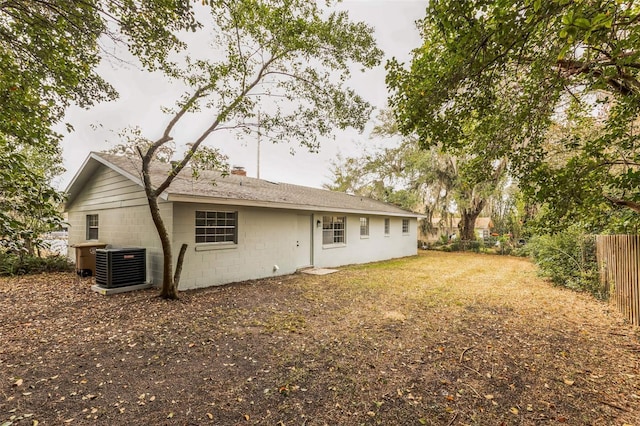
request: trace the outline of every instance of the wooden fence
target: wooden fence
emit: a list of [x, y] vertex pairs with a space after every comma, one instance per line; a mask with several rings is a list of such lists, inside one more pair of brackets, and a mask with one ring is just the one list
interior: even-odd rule
[[599, 266], [601, 283], [608, 289], [611, 300], [620, 312], [634, 325], [640, 326], [640, 235], [599, 235], [596, 239], [597, 258]]

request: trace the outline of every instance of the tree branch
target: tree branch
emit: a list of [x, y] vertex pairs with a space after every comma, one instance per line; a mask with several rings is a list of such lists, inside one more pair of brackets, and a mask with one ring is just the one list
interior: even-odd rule
[[[613, 77], [605, 77], [603, 70], [598, 67], [603, 66], [616, 66], [613, 62], [607, 65], [609, 63], [592, 63], [562, 59], [557, 61], [559, 72], [563, 73], [568, 77], [574, 75], [591, 73], [598, 78], [603, 78], [606, 83], [613, 89], [625, 96], [633, 95], [637, 92], [633, 87], [640, 88], [640, 83], [634, 78], [625, 74], [621, 71], [617, 71], [621, 81]], [[630, 84], [625, 84], [626, 82]]]
[[174, 275], [174, 286], [177, 288], [179, 285], [184, 259], [188, 246], [187, 244], [182, 244], [181, 248], [178, 255], [176, 269]]
[[[154, 191], [156, 197], [169, 187], [175, 178], [188, 163], [199, 146], [212, 132], [216, 130], [221, 123], [225, 121], [228, 115], [234, 111], [234, 110], [253, 88], [257, 86], [267, 74], [267, 70], [272, 63], [284, 56], [288, 52], [284, 52], [273, 56], [265, 62], [263, 64], [254, 80], [249, 85], [244, 88], [228, 106], [224, 107], [213, 122], [194, 142], [183, 158], [172, 170], [164, 181]], [[154, 150], [171, 139], [169, 135], [174, 126], [184, 115], [188, 109], [186, 104], [171, 121], [165, 130], [163, 137], [156, 142], [152, 147]], [[192, 103], [201, 96], [196, 93], [187, 101]], [[202, 93], [210, 87], [206, 86], [200, 89]], [[143, 160], [143, 169], [146, 166]]]
[[609, 196], [603, 193], [603, 197], [606, 199], [611, 203], [615, 205], [629, 208], [634, 211], [638, 213], [640, 213], [640, 203], [637, 203], [633, 201], [620, 199]]

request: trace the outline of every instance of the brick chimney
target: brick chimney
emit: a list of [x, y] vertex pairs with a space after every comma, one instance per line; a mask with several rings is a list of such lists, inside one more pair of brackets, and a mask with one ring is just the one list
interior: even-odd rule
[[245, 176], [247, 175], [246, 170], [241, 166], [233, 166], [231, 173], [232, 175]]

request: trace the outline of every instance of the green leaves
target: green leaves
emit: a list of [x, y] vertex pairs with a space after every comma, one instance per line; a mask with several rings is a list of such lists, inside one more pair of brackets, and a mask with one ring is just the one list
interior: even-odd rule
[[[239, 136], [258, 134], [262, 140], [277, 142], [292, 142], [316, 152], [322, 139], [332, 136], [335, 129], [353, 127], [362, 131], [372, 108], [365, 100], [346, 85], [355, 64], [367, 69], [379, 63], [382, 53], [376, 46], [372, 29], [364, 24], [350, 21], [346, 13], [329, 11], [332, 2], [327, 2], [327, 9], [321, 9], [316, 2], [305, 0], [207, 0], [203, 4], [210, 13], [205, 35], [213, 35], [211, 51], [188, 52], [192, 55], [184, 58], [185, 66], [181, 68], [160, 61], [164, 72], [181, 80], [189, 88], [172, 110], [167, 110], [171, 115], [161, 137], [153, 141], [141, 138], [142, 174], [152, 216], [163, 246], [163, 297], [176, 298], [177, 286], [171, 273], [173, 263], [170, 239], [159, 211], [157, 196], [168, 188], [187, 164], [208, 167], [225, 165], [221, 153], [214, 149], [205, 150], [207, 140], [220, 131], [234, 131]], [[197, 111], [207, 112], [201, 130], [193, 133], [189, 127], [187, 134], [195, 134], [191, 140], [180, 140], [175, 143], [189, 147], [163, 182], [151, 184], [148, 172], [151, 164], [168, 144], [175, 140], [186, 116]], [[149, 67], [158, 62], [154, 57], [150, 57]], [[176, 269], [180, 270], [182, 262], [179, 257]]]
[[183, 47], [176, 35], [179, 31], [197, 28], [190, 2], [179, 0], [99, 1], [95, 0], [43, 1], [17, 0], [0, 4], [0, 108], [3, 118], [0, 122], [0, 159], [5, 167], [1, 173], [0, 192], [0, 243], [18, 248], [23, 245], [31, 247], [39, 233], [56, 226], [61, 222], [57, 209], [62, 197], [51, 186], [52, 178], [61, 171], [59, 145], [62, 136], [52, 129], [62, 121], [67, 107], [73, 103], [86, 108], [97, 102], [114, 99], [117, 95], [113, 88], [95, 71], [109, 42], [126, 44], [147, 69], [161, 69], [169, 74], [174, 70], [167, 58], [170, 53]]
[[[441, 144], [446, 151], [453, 153], [465, 148], [495, 159], [505, 156], [509, 159], [512, 172], [532, 199], [550, 205], [549, 214], [555, 216], [555, 224], [578, 220], [599, 227], [605, 222], [599, 218], [617, 216], [622, 204], [612, 205], [611, 199], [632, 201], [637, 198], [638, 188], [632, 178], [638, 170], [638, 140], [633, 136], [640, 109], [640, 26], [637, 10], [617, 2], [520, 1], [510, 0], [456, 2], [451, 0], [431, 1], [423, 22], [424, 45], [414, 51], [410, 67], [392, 60], [387, 65], [388, 73], [387, 82], [392, 94], [390, 100], [403, 133], [417, 135], [423, 147]], [[571, 131], [559, 140], [551, 133], [555, 122]], [[570, 111], [573, 103], [578, 106], [575, 114]]]
[[[367, 153], [358, 157], [340, 158], [333, 164], [333, 183], [327, 188], [366, 196], [392, 203], [408, 210], [416, 210], [424, 212], [428, 218], [421, 224], [427, 233], [433, 228], [432, 218], [446, 219], [456, 213], [463, 218], [469, 218], [463, 223], [470, 223], [465, 239], [474, 239], [473, 223], [484, 207], [489, 199], [501, 190], [506, 169], [504, 161], [493, 161], [490, 157], [463, 149], [456, 150], [456, 155], [442, 152], [439, 144], [433, 144], [429, 149], [421, 149], [416, 140], [407, 136], [397, 147], [374, 150], [368, 149]], [[387, 111], [381, 114], [382, 123], [375, 128], [374, 134], [385, 137], [396, 136], [397, 126]]]
[[62, 200], [62, 196], [51, 187], [51, 180], [60, 171], [59, 162], [59, 152], [52, 150], [44, 152], [33, 147], [15, 146], [0, 139], [0, 161], [3, 165], [0, 175], [0, 247], [7, 248], [15, 252], [27, 251], [33, 254], [33, 250], [43, 242], [38, 238], [43, 232], [52, 231], [62, 224], [63, 220], [58, 211], [58, 207]]

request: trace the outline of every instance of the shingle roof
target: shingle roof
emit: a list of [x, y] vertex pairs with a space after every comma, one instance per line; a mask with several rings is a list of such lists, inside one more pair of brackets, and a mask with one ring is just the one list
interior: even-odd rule
[[493, 227], [493, 223], [490, 217], [478, 217], [475, 224], [475, 228], [481, 228], [488, 229]]
[[[214, 202], [235, 203], [243, 205], [257, 205], [267, 207], [340, 212], [359, 212], [371, 214], [418, 217], [421, 215], [369, 198], [338, 192], [284, 183], [278, 183], [244, 176], [232, 175], [224, 176], [218, 171], [202, 171], [197, 179], [193, 178], [191, 169], [185, 168], [166, 191], [165, 198], [170, 201]], [[92, 153], [90, 157], [125, 175], [141, 184], [140, 160], [103, 153]], [[152, 182], [157, 185], [168, 175], [170, 168], [169, 164], [154, 163], [150, 171]], [[73, 188], [73, 181], [69, 187]]]

